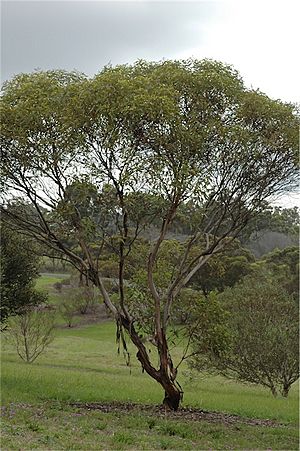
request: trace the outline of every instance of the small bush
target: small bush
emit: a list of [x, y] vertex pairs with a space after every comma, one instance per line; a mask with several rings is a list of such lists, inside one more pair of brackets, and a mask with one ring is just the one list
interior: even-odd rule
[[60, 303], [59, 308], [59, 312], [64, 320], [66, 321], [68, 327], [72, 327], [74, 319], [78, 311], [78, 307], [76, 301], [73, 296], [72, 293], [71, 289], [69, 289], [64, 292], [64, 298], [62, 302]]
[[[209, 370], [229, 378], [261, 385], [269, 388], [274, 396], [279, 392], [286, 397], [291, 386], [299, 378], [299, 352], [298, 335], [299, 325], [298, 306], [293, 298], [275, 278], [269, 278], [267, 274], [253, 277], [246, 277], [242, 282], [233, 288], [229, 288], [217, 298], [217, 309], [210, 321], [205, 322], [205, 315], [193, 337], [193, 343], [196, 354], [193, 361], [194, 367], [201, 371]], [[222, 313], [222, 309], [228, 311], [227, 315]], [[219, 336], [221, 340], [211, 339]], [[217, 310], [222, 314], [217, 316]], [[220, 335], [215, 333], [222, 331]]]
[[60, 294], [62, 290], [62, 282], [57, 282], [53, 284], [54, 289], [58, 291]]
[[64, 299], [61, 303], [59, 309], [61, 315], [66, 321], [68, 326], [72, 328], [74, 318], [78, 314], [86, 314], [89, 312], [94, 312], [97, 304], [96, 292], [94, 287], [86, 286], [74, 288], [71, 287], [64, 290]]
[[74, 303], [77, 307], [78, 311], [82, 314], [86, 314], [89, 311], [94, 311], [97, 302], [96, 300], [95, 289], [94, 287], [86, 286], [82, 286], [72, 290], [72, 294], [74, 302]]
[[39, 310], [28, 310], [26, 313], [13, 317], [9, 320], [8, 329], [9, 340], [13, 343], [20, 358], [26, 362], [31, 363], [37, 359], [37, 358], [53, 340], [54, 336], [53, 334], [55, 325], [55, 319], [54, 315], [48, 312]]

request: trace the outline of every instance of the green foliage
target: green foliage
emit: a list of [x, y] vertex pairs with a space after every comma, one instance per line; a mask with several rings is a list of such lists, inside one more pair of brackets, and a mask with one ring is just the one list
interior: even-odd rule
[[261, 272], [267, 273], [270, 279], [275, 278], [286, 291], [290, 295], [298, 302], [299, 294], [299, 248], [295, 246], [289, 247], [280, 250], [276, 249], [272, 252], [263, 256], [262, 258], [251, 265], [253, 275], [257, 274], [258, 279], [260, 276]]
[[201, 368], [204, 372], [210, 367], [206, 360], [206, 356], [212, 354], [218, 354], [226, 351], [230, 340], [230, 332], [228, 326], [228, 313], [220, 302], [216, 294], [212, 292], [206, 297], [200, 295], [196, 298], [194, 303], [190, 307], [192, 313], [188, 322], [187, 325], [188, 332], [192, 339], [196, 354], [200, 351], [203, 355], [198, 358], [201, 359]]
[[110, 258], [101, 261], [100, 263], [101, 273], [102, 277], [107, 278], [115, 279], [118, 278], [119, 270], [119, 265], [115, 258], [113, 253]]
[[[2, 136], [11, 141], [18, 135], [18, 144], [13, 155], [8, 156], [4, 150], [2, 155], [4, 163], [9, 157], [16, 170], [22, 165], [35, 168], [38, 172], [42, 170], [48, 171], [54, 159], [63, 158], [60, 150], [71, 150], [74, 145], [74, 135], [61, 119], [66, 118], [71, 86], [83, 79], [80, 74], [58, 70], [59, 71], [36, 72], [32, 74], [22, 74], [18, 75], [3, 85], [6, 100], [1, 103], [2, 118], [5, 114], [7, 120], [3, 123]], [[46, 155], [49, 137], [54, 145], [56, 142], [57, 149], [53, 148], [53, 153]], [[3, 166], [3, 176], [7, 175]]]
[[[181, 221], [185, 216], [185, 228], [194, 232], [202, 221], [207, 206], [214, 207], [222, 205], [236, 209], [236, 199], [231, 199], [230, 192], [242, 195], [242, 205], [246, 204], [247, 196], [257, 196], [255, 190], [266, 177], [266, 170], [273, 161], [269, 149], [273, 147], [278, 154], [277, 180], [293, 178], [293, 153], [296, 149], [298, 122], [297, 112], [293, 106], [269, 99], [261, 93], [246, 90], [238, 73], [230, 66], [211, 60], [197, 61], [188, 60], [157, 63], [138, 62], [132, 66], [107, 67], [90, 81], [75, 72], [53, 71], [19, 75], [4, 85], [1, 106], [3, 110], [3, 176], [9, 183], [11, 170], [19, 171], [24, 167], [34, 189], [41, 188], [40, 174], [58, 189], [58, 202], [42, 197], [55, 212], [56, 228], [68, 239], [80, 225], [80, 237], [99, 244], [100, 229], [114, 231], [122, 221], [122, 214], [116, 222], [117, 213], [125, 209], [134, 230], [135, 224], [160, 223], [169, 206], [174, 190], [181, 196], [174, 221]], [[242, 174], [249, 191], [234, 191]], [[217, 185], [224, 175], [229, 175], [221, 193]], [[190, 205], [198, 206], [197, 213], [188, 220]], [[118, 196], [123, 195], [122, 206]]]
[[284, 208], [276, 206], [272, 206], [266, 203], [263, 209], [256, 217], [251, 220], [247, 226], [242, 232], [240, 238], [243, 243], [248, 242], [250, 238], [255, 238], [256, 234], [262, 231], [270, 231], [279, 232], [291, 236], [298, 236], [299, 232], [299, 211], [298, 207], [288, 208]]
[[12, 315], [21, 313], [29, 307], [46, 302], [46, 296], [34, 289], [35, 280], [38, 276], [39, 259], [35, 253], [33, 248], [29, 242], [8, 225], [2, 223], [1, 226], [1, 323], [5, 323], [8, 317]]
[[[258, 275], [246, 277], [241, 283], [224, 291], [218, 298], [219, 308], [225, 309], [229, 313], [227, 319], [216, 316], [212, 322], [212, 327], [222, 327], [227, 333], [226, 341], [222, 340], [214, 346], [207, 346], [205, 340], [201, 339], [202, 328], [201, 320], [199, 326], [199, 334], [195, 333], [194, 344], [195, 352], [199, 353], [194, 359], [194, 366], [201, 371], [208, 369], [233, 379], [258, 384], [268, 387], [275, 396], [279, 390], [283, 396], [287, 396], [291, 385], [299, 376], [299, 360], [298, 337], [299, 323], [298, 308], [293, 299], [276, 279], [263, 274], [259, 277]], [[211, 340], [211, 332], [207, 327], [204, 331], [205, 339]]]
[[276, 249], [271, 253], [267, 254], [264, 258], [265, 262], [269, 265], [274, 268], [279, 267], [282, 265], [292, 274], [296, 274], [297, 270], [297, 266], [299, 262], [299, 247], [290, 247], [280, 250]]
[[190, 324], [194, 321], [195, 317], [195, 311], [197, 308], [198, 303], [202, 300], [203, 296], [200, 292], [191, 288], [185, 288], [181, 290], [180, 294], [174, 303], [172, 313], [172, 319], [173, 319], [172, 323], [176, 325], [181, 325]]
[[93, 311], [97, 303], [95, 289], [93, 286], [84, 285], [78, 287], [73, 295], [77, 303], [79, 311], [81, 314], [85, 314], [90, 311]]
[[[191, 319], [196, 317], [195, 309], [199, 308], [200, 303], [204, 308], [202, 292], [206, 296], [214, 290], [223, 291], [226, 287], [234, 285], [246, 275], [252, 272], [254, 257], [249, 251], [241, 247], [236, 239], [228, 246], [224, 252], [215, 255], [192, 278], [188, 288], [183, 288], [172, 306], [172, 324], [179, 324], [190, 323]], [[147, 254], [149, 250], [149, 244], [143, 243], [134, 247], [129, 259], [136, 268], [131, 277], [129, 285], [126, 289], [126, 293], [131, 313], [143, 327], [147, 334], [154, 334], [153, 305], [147, 279]], [[161, 293], [164, 293], [174, 278], [184, 251], [184, 243], [174, 240], [165, 240], [161, 245], [153, 274], [155, 283]], [[200, 243], [193, 251], [194, 255], [201, 252]], [[136, 259], [135, 255], [140, 256], [140, 261]]]
[[232, 287], [241, 279], [252, 271], [252, 266], [251, 266], [255, 259], [251, 252], [241, 246], [238, 240], [234, 240], [223, 252], [215, 255], [195, 274], [191, 280], [191, 284], [194, 289], [202, 291], [206, 296], [210, 292], [215, 290], [222, 291], [227, 287]]
[[60, 260], [55, 258], [47, 257], [46, 256], [41, 259], [40, 271], [46, 273], [57, 273], [62, 274], [70, 272], [71, 268], [72, 268], [70, 264], [63, 260]]
[[86, 314], [94, 311], [97, 304], [96, 294], [94, 286], [81, 285], [83, 286], [70, 286], [62, 290], [62, 299], [59, 305], [59, 311], [61, 315], [64, 319], [69, 327], [72, 327], [74, 319], [77, 314]]

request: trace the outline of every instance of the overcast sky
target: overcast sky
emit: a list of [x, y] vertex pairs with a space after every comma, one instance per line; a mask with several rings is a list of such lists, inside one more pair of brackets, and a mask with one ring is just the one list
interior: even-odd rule
[[173, 1], [82, 1], [2, 1], [1, 28], [1, 45], [2, 49], [1, 72], [3, 81], [20, 72], [30, 72], [36, 69], [50, 69], [63, 68], [69, 70], [76, 69], [90, 75], [97, 73], [106, 64], [130, 63], [138, 59], [155, 60], [193, 57], [198, 58], [214, 58], [233, 65], [241, 74], [249, 87], [259, 88], [271, 97], [293, 102], [300, 102], [300, 83], [299, 32], [300, 0], [263, 0]]
[[294, 0], [270, 1], [266, 0], [208, 1], [189, 2], [169, 1], [108, 1], [2, 1], [2, 81], [20, 72], [30, 72], [37, 68], [46, 69], [58, 68], [76, 69], [90, 75], [96, 73], [106, 64], [110, 63], [114, 64], [132, 62], [140, 58], [151, 60], [194, 57], [199, 58], [214, 58], [234, 65], [240, 72], [249, 86], [258, 87], [272, 97], [290, 101], [300, 101], [300, 79], [299, 36], [300, 1]]

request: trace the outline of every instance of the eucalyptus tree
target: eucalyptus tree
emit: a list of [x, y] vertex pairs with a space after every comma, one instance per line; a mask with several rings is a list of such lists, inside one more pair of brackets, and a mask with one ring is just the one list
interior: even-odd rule
[[[168, 329], [172, 316], [172, 306], [182, 289], [210, 258], [234, 239], [258, 211], [265, 200], [290, 188], [295, 182], [297, 159], [297, 138], [299, 118], [294, 106], [270, 99], [260, 92], [247, 89], [235, 69], [218, 62], [204, 60], [149, 63], [141, 61], [131, 66], [107, 67], [90, 80], [80, 74], [57, 71], [20, 75], [4, 85], [1, 103], [3, 120], [2, 131], [2, 157], [6, 196], [17, 193], [31, 202], [38, 214], [38, 222], [24, 213], [13, 213], [16, 230], [36, 238], [56, 255], [69, 261], [99, 288], [105, 304], [114, 316], [118, 325], [119, 336], [125, 345], [124, 330], [137, 349], [137, 357], [145, 371], [161, 385], [165, 392], [164, 403], [173, 410], [178, 408], [182, 394], [177, 378], [177, 369], [172, 359], [168, 343]], [[154, 223], [160, 225], [147, 257], [147, 296], [144, 300], [152, 309], [154, 334], [151, 340], [157, 351], [159, 365], [151, 359], [142, 334], [143, 325], [128, 308], [124, 280], [124, 273], [128, 258], [136, 240]], [[173, 270], [160, 287], [153, 276], [160, 255], [161, 247], [180, 207], [193, 203], [200, 216], [191, 224], [189, 237], [183, 245]], [[115, 252], [119, 267], [118, 282], [119, 291], [118, 302], [114, 301], [105, 288], [101, 274], [101, 254], [106, 245]], [[10, 212], [4, 208], [4, 217]]]

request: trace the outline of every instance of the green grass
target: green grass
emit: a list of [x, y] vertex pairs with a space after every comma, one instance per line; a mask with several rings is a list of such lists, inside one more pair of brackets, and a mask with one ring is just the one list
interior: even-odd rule
[[[92, 402], [108, 402], [119, 401], [149, 404], [160, 404], [164, 395], [159, 385], [143, 373], [135, 357], [135, 351], [131, 346], [132, 366], [128, 369], [122, 356], [117, 354], [114, 323], [104, 322], [79, 328], [58, 328], [53, 342], [41, 357], [31, 365], [21, 362], [10, 344], [3, 340], [2, 349], [2, 403], [4, 407], [2, 449], [24, 449], [24, 442], [28, 448], [51, 449], [230, 449], [297, 449], [298, 395], [297, 385], [293, 387], [288, 398], [275, 398], [266, 390], [260, 387], [238, 384], [219, 377], [199, 377], [190, 382], [187, 367], [182, 366], [178, 379], [185, 391], [183, 405], [197, 407], [205, 410], [227, 412], [250, 418], [273, 419], [285, 425], [273, 428], [262, 426], [212, 424], [205, 421], [188, 421], [158, 418], [141, 413], [105, 413], [77, 409], [68, 405], [69, 401]], [[39, 286], [51, 288], [51, 282], [42, 279]], [[179, 359], [180, 349], [174, 356]]]
[[[61, 282], [70, 278], [70, 274], [47, 273], [43, 273], [36, 281], [36, 289], [47, 294], [47, 299], [48, 303], [56, 309], [56, 325], [61, 326], [66, 325], [66, 319], [63, 318], [59, 310], [60, 300], [64, 299], [64, 295], [65, 291], [63, 290], [60, 292], [53, 287], [56, 282]], [[74, 326], [78, 325], [81, 321], [83, 319], [81, 315], [75, 315], [72, 320], [72, 325]]]
[[[115, 336], [115, 327], [113, 323], [108, 322], [79, 328], [57, 328], [56, 339], [37, 361], [30, 365], [23, 363], [9, 344], [3, 343], [2, 372], [2, 398], [4, 402], [13, 402], [17, 399], [33, 402], [48, 399], [54, 399], [76, 401], [129, 401], [145, 403], [160, 403], [163, 396], [160, 386], [147, 375], [142, 373], [131, 346], [132, 356], [132, 365], [128, 369], [122, 356], [117, 354], [117, 347], [114, 342]], [[202, 377], [190, 382], [188, 376], [184, 376], [188, 369], [183, 367], [179, 380], [185, 391], [184, 404], [205, 409], [233, 413], [248, 417], [267, 418], [283, 421], [297, 421], [297, 388], [293, 387], [287, 399], [279, 397], [275, 399], [267, 390], [254, 386], [247, 386], [226, 380], [220, 377]]]
[[297, 450], [297, 431], [286, 427], [280, 429], [265, 427], [248, 426], [241, 424], [229, 426], [222, 424], [215, 424], [193, 421], [188, 422], [172, 420], [165, 418], [154, 418], [147, 415], [107, 413], [77, 409], [58, 403], [45, 403], [39, 407], [27, 406], [11, 406], [5, 412], [3, 420], [3, 430], [2, 441], [3, 449], [42, 449], [55, 450], [59, 449], [100, 450], [114, 449], [118, 450], [127, 449], [135, 450], [164, 449], [192, 450], [209, 449], [266, 449]]
[[67, 274], [46, 273], [37, 279], [36, 284], [36, 288], [39, 290], [50, 291], [48, 290], [53, 291], [53, 284], [57, 282], [61, 282], [63, 280], [68, 278], [70, 276]]
[[43, 274], [37, 279], [36, 284], [36, 289], [43, 292], [47, 293], [49, 303], [53, 305], [57, 305], [59, 301], [60, 297], [60, 296], [57, 290], [55, 290], [53, 286], [56, 282], [60, 282], [66, 279], [68, 279], [69, 275], [67, 274], [56, 274], [46, 273], [44, 274]]

